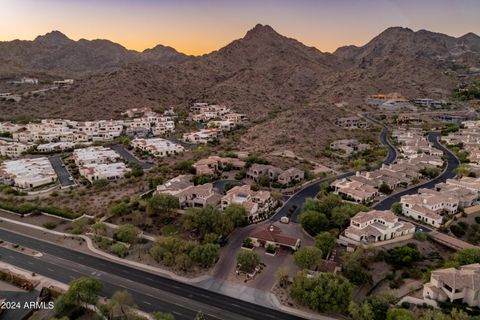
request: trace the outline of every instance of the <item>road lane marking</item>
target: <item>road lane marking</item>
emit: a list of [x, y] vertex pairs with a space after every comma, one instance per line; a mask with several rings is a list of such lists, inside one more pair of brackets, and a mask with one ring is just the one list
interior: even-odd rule
[[144, 304], [150, 305], [152, 304], [146, 301], [143, 301]]
[[175, 311], [173, 311], [173, 313], [179, 316], [182, 316], [183, 314], [179, 312]]
[[54, 272], [54, 270], [50, 268], [47, 268], [48, 271]]

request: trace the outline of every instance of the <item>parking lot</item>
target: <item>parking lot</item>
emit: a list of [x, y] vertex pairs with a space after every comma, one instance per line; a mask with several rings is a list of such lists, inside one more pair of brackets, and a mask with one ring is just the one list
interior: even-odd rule
[[72, 176], [65, 166], [62, 159], [59, 155], [53, 155], [48, 158], [50, 162], [58, 177], [60, 183], [62, 187], [67, 187], [72, 186], [76, 184], [73, 177]]

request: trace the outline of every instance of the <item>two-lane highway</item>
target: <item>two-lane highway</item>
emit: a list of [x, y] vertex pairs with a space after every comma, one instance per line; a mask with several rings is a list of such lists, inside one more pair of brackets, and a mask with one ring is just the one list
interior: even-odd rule
[[[65, 266], [60, 266], [58, 262], [56, 268], [62, 268], [61, 272], [52, 272], [48, 273], [48, 269], [57, 270], [38, 262], [40, 259], [44, 263], [50, 263], [44, 259], [31, 258], [37, 261], [35, 265], [20, 266], [21, 259], [12, 259], [11, 264], [28, 269], [63, 282], [69, 277], [69, 282], [79, 274], [74, 271], [80, 266], [86, 266], [98, 272], [112, 275], [126, 280], [124, 289], [132, 290], [135, 294], [144, 292], [143, 286], [155, 288], [187, 299], [182, 310], [172, 307], [169, 299], [159, 297], [139, 296], [152, 305], [151, 309], [144, 304], [138, 303], [142, 310], [150, 311], [158, 309], [163, 305], [167, 309], [163, 311], [175, 310], [183, 314], [190, 314], [194, 311], [188, 308], [190, 304], [200, 303], [210, 307], [206, 312], [222, 319], [230, 319], [224, 313], [229, 313], [251, 319], [301, 319], [300, 317], [231, 297], [172, 279], [157, 275], [101, 258], [92, 256], [51, 243], [2, 229], [0, 229], [0, 239], [39, 251], [53, 257], [62, 259]], [[100, 278], [106, 285], [106, 294], [115, 291], [115, 285]]]

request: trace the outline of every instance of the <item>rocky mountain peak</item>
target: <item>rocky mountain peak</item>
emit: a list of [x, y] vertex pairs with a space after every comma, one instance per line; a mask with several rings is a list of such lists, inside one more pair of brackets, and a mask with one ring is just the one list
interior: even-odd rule
[[66, 35], [59, 31], [55, 30], [44, 35], [36, 37], [34, 41], [34, 42], [48, 45], [57, 46], [64, 45], [73, 42], [73, 40], [69, 39]]

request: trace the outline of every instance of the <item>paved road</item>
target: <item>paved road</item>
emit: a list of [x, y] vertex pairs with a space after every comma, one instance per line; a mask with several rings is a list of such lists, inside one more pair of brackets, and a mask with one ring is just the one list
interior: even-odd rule
[[438, 141], [440, 135], [439, 132], [430, 132], [428, 135], [428, 140], [433, 144], [435, 148], [442, 150], [447, 157], [447, 166], [445, 171], [437, 177], [421, 185], [415, 187], [396, 194], [389, 197], [378, 203], [371, 208], [381, 210], [388, 210], [396, 202], [400, 201], [400, 197], [404, 195], [411, 194], [416, 194], [420, 188], [432, 188], [439, 183], [444, 182], [448, 179], [453, 178], [455, 174], [454, 170], [458, 167], [459, 163], [458, 159], [454, 156], [455, 155], [442, 145]]
[[60, 183], [62, 187], [66, 187], [75, 185], [75, 182], [72, 176], [65, 166], [63, 161], [61, 157], [58, 155], [54, 155], [49, 157], [48, 158], [52, 166], [58, 177]]
[[[320, 185], [325, 182], [332, 180], [327, 178], [320, 180], [308, 185], [298, 192], [285, 202], [284, 206], [275, 214], [270, 219], [274, 221], [278, 221], [282, 216], [286, 216], [292, 206], [296, 206], [295, 210], [291, 216], [291, 221], [296, 222], [301, 212], [301, 208], [303, 204], [307, 198], [312, 198], [316, 196], [320, 190]], [[383, 164], [390, 164], [395, 161], [397, 156], [397, 152], [393, 145], [389, 142], [388, 137], [388, 129], [382, 124], [369, 118], [367, 118], [373, 122], [378, 123], [383, 126], [380, 136], [380, 142], [388, 148], [388, 156], [384, 159]], [[349, 177], [355, 174], [355, 172], [347, 172], [334, 177], [334, 179], [340, 179]]]
[[[0, 239], [34, 249], [55, 258], [50, 265], [46, 265], [47, 261], [40, 259], [35, 259], [35, 263], [24, 267], [44, 275], [64, 282], [66, 275], [71, 280], [78, 277], [77, 268], [82, 267], [87, 267], [93, 270], [92, 276], [107, 275], [125, 279], [124, 288], [135, 292], [134, 296], [148, 302], [138, 306], [143, 310], [148, 311], [157, 310], [161, 308], [168, 312], [178, 310], [168, 304], [171, 300], [154, 295], [150, 297], [143, 294], [145, 286], [156, 288], [173, 295], [189, 299], [177, 307], [188, 308], [196, 303], [200, 303], [209, 307], [208, 313], [212, 314], [221, 319], [231, 319], [227, 313], [254, 319], [302, 319], [296, 316], [227, 296], [188, 284], [140, 270], [111, 261], [81, 253], [58, 245], [8, 231], [0, 228]], [[102, 279], [106, 285], [105, 295], [116, 290], [117, 278], [108, 283]], [[19, 266], [29, 258], [22, 256], [23, 260], [17, 259], [14, 256], [12, 263]], [[176, 312], [186, 313], [188, 309]], [[64, 266], [59, 263], [60, 258]]]
[[137, 158], [125, 148], [125, 146], [121, 144], [116, 144], [118, 145], [113, 145], [111, 148], [118, 153], [121, 157], [127, 161], [140, 165], [144, 170], [148, 170], [154, 166], [154, 164], [149, 163], [141, 161]]

